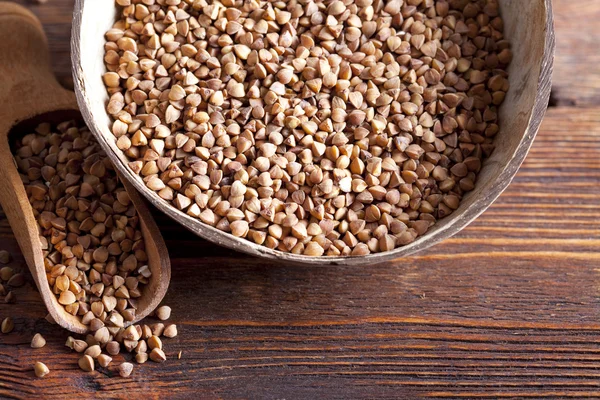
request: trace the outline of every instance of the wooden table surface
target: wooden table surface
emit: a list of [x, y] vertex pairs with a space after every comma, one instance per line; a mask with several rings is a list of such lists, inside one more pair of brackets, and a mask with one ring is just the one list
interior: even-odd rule
[[[120, 378], [114, 371], [85, 374], [77, 368], [77, 355], [62, 347], [68, 333], [44, 321], [45, 310], [31, 282], [16, 291], [17, 304], [0, 304], [0, 317], [11, 315], [17, 324], [14, 333], [0, 336], [0, 398], [62, 398], [247, 398], [294, 399], [455, 397], [482, 398], [521, 397], [600, 397], [600, 63], [597, 43], [600, 38], [600, 2], [596, 0], [554, 0], [557, 46], [552, 104], [529, 156], [511, 186], [485, 214], [455, 237], [415, 257], [403, 259], [391, 265], [376, 268], [298, 267], [266, 262], [218, 248], [187, 233], [162, 215], [155, 213], [172, 257], [173, 279], [165, 302], [170, 305], [181, 335], [167, 342], [167, 363], [136, 366], [131, 378]], [[27, 3], [45, 24], [58, 77], [70, 76], [69, 41], [72, 0], [49, 0], [44, 6]], [[0, 248], [10, 249], [17, 257], [15, 264], [24, 264], [5, 218], [0, 221]], [[31, 364], [43, 360], [52, 371], [46, 379], [35, 379]], [[48, 340], [48, 346], [35, 351], [28, 346], [34, 332], [41, 332]], [[175, 358], [183, 350], [181, 361]]]

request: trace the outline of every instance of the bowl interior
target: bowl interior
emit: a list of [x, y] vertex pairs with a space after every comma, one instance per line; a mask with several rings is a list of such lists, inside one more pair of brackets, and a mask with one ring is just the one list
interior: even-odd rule
[[199, 221], [175, 209], [153, 192], [146, 188], [140, 177], [132, 173], [127, 166], [128, 160], [116, 146], [116, 140], [110, 130], [111, 122], [105, 110], [108, 97], [101, 77], [104, 72], [104, 34], [114, 23], [116, 16], [115, 0], [99, 0], [93, 1], [77, 0], [72, 39], [74, 80], [79, 104], [88, 125], [112, 159], [121, 174], [158, 208], [196, 234], [218, 244], [253, 255], [299, 263], [319, 265], [331, 264], [352, 265], [365, 265], [381, 263], [422, 250], [458, 232], [487, 208], [509, 184], [530, 148], [549, 98], [551, 68], [554, 43], [550, 0], [499, 0], [505, 27], [505, 36], [511, 42], [514, 57], [509, 69], [510, 89], [500, 110], [500, 129], [495, 141], [496, 148], [491, 157], [485, 161], [479, 175], [476, 188], [465, 196], [458, 210], [445, 219], [438, 221], [430, 231], [409, 245], [388, 252], [359, 257], [313, 257], [293, 255], [257, 245], [244, 239], [239, 239]]

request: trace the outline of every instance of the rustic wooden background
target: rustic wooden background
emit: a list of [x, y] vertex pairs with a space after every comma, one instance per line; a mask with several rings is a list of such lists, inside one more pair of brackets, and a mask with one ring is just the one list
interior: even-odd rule
[[[0, 304], [0, 317], [12, 315], [17, 325], [11, 335], [0, 335], [0, 398], [217, 398], [322, 399], [347, 398], [484, 397], [600, 397], [600, 79], [600, 53], [596, 47], [600, 36], [600, 2], [596, 0], [554, 0], [558, 44], [551, 107], [530, 154], [514, 182], [493, 207], [460, 234], [420, 255], [379, 268], [299, 267], [264, 262], [222, 249], [194, 237], [155, 212], [172, 256], [173, 278], [167, 299], [181, 334], [166, 344], [170, 360], [160, 365], [150, 362], [135, 368], [131, 378], [121, 378], [112, 371], [86, 374], [77, 368], [77, 355], [62, 347], [67, 333], [43, 320], [45, 310], [31, 283], [17, 290], [17, 305]], [[37, 6], [23, 0], [41, 19], [48, 33], [56, 74], [63, 79], [70, 75], [69, 42], [72, 0], [52, 0]], [[7, 222], [0, 220], [0, 247], [20, 254]], [[45, 362], [52, 371], [46, 379], [35, 379], [31, 365], [38, 360]], [[33, 332], [42, 332], [49, 344], [38, 351], [28, 347]], [[174, 357], [183, 349], [181, 361]]]

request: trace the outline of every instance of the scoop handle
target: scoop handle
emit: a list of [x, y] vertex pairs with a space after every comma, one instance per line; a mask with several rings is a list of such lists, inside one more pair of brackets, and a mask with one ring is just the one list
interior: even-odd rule
[[40, 22], [35, 15], [25, 8], [15, 3], [9, 2], [0, 2], [0, 53], [2, 57], [0, 61], [0, 134], [7, 133], [16, 123], [44, 113], [58, 110], [77, 109], [76, 101], [73, 93], [63, 88], [56, 79], [51, 68], [47, 39]]

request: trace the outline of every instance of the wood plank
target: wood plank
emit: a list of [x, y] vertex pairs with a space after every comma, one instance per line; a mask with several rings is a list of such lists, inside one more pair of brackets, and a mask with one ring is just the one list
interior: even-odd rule
[[597, 22], [600, 18], [600, 5], [597, 0], [582, 0], [578, 1], [564, 0], [554, 0], [554, 9], [557, 45], [553, 84], [554, 93], [551, 102], [556, 105], [573, 106], [593, 106], [598, 104], [600, 100], [600, 53], [597, 49], [597, 42], [600, 37], [600, 26]]
[[[587, 398], [600, 396], [600, 333], [598, 285], [600, 278], [600, 189], [594, 176], [586, 175], [597, 167], [594, 155], [600, 153], [600, 109], [579, 110], [558, 108], [550, 110], [529, 157], [512, 185], [488, 211], [457, 236], [420, 255], [378, 268], [298, 267], [261, 261], [217, 247], [190, 235], [167, 218], [155, 212], [173, 259], [173, 281], [165, 303], [171, 305], [180, 336], [164, 342], [169, 360], [161, 366], [150, 362], [136, 367], [130, 379], [119, 378], [114, 368], [84, 374], [76, 367], [77, 355], [62, 347], [67, 333], [41, 319], [46, 313], [31, 283], [16, 290], [18, 304], [0, 304], [0, 316], [13, 315], [16, 323], [15, 333], [0, 336], [0, 398], [67, 398], [73, 396], [104, 398], [224, 398], [335, 398], [462, 397], [471, 398], [536, 397]], [[19, 254], [5, 219], [0, 222], [0, 246]], [[43, 380], [34, 379], [31, 365], [38, 360], [47, 363], [52, 373]], [[41, 332], [49, 341], [44, 349], [31, 350], [28, 343], [35, 332]], [[573, 148], [579, 149], [574, 166], [561, 158]], [[14, 265], [24, 265], [20, 257]], [[175, 359], [181, 349], [182, 360]]]

